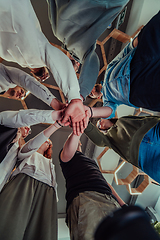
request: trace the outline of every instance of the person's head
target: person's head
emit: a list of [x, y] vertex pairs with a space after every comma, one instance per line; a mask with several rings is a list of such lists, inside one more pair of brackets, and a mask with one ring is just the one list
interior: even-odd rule
[[97, 123], [97, 125], [98, 129], [104, 132], [108, 132], [106, 131], [110, 128], [116, 123], [117, 119], [116, 118], [114, 119], [100, 119]]
[[26, 138], [31, 132], [31, 128], [28, 126], [24, 126], [26, 127], [21, 127], [20, 130], [21, 130], [21, 134], [22, 138]]
[[154, 229], [150, 222], [150, 218], [148, 214], [140, 207], [136, 206], [123, 206], [125, 207], [116, 210], [111, 214], [103, 218], [103, 219], [95, 230], [94, 239], [95, 240], [129, 240], [143, 240], [141, 239], [150, 240], [160, 240], [159, 235]]
[[67, 55], [71, 61], [74, 68], [75, 72], [78, 72], [80, 65], [80, 63], [73, 58], [69, 53], [68, 51], [67, 54]]
[[48, 67], [43, 67], [39, 68], [30, 68], [31, 70], [31, 74], [32, 72], [33, 77], [35, 77], [38, 81], [43, 82], [49, 78], [50, 76], [49, 72], [47, 68]]
[[52, 149], [53, 145], [51, 140], [49, 139], [47, 140], [43, 143], [39, 149], [39, 152], [45, 157], [49, 159], [51, 159], [52, 153]]
[[102, 85], [100, 84], [95, 84], [95, 85], [92, 90], [90, 94], [89, 93], [89, 97], [93, 98], [97, 98], [100, 99], [101, 98], [103, 94], [101, 93]]
[[14, 87], [16, 88], [10, 88], [2, 95], [4, 96], [8, 97], [6, 98], [17, 99], [15, 100], [22, 99], [24, 96], [25, 98], [26, 92], [22, 87], [18, 86]]

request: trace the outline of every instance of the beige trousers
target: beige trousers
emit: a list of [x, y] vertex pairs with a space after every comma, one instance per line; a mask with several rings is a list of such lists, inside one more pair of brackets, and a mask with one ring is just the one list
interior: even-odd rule
[[105, 216], [109, 215], [114, 211], [120, 207], [119, 203], [111, 196], [106, 194], [102, 194], [97, 192], [91, 191], [86, 191], [82, 193], [80, 193], [77, 197], [73, 199], [72, 203], [69, 207], [67, 211], [67, 224], [70, 230], [70, 236], [71, 240], [94, 240], [94, 233], [97, 227], [101, 221]]

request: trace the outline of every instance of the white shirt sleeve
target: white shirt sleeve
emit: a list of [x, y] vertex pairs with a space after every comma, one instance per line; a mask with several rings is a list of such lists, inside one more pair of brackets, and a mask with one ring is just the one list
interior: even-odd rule
[[5, 111], [0, 113], [0, 125], [3, 125], [7, 127], [16, 128], [20, 127], [29, 126], [41, 123], [47, 123], [52, 124], [56, 121], [53, 121], [52, 116], [52, 114], [53, 110], [44, 110], [28, 109], [28, 110], [10, 111]]
[[10, 67], [6, 66], [3, 65], [4, 68], [7, 75], [12, 83], [13, 83], [24, 88], [29, 91], [38, 98], [40, 99], [48, 105], [50, 105], [54, 97], [55, 99], [55, 97], [49, 90], [49, 89], [36, 80], [36, 79], [25, 72], [17, 68]]
[[56, 82], [60, 89], [61, 89], [68, 100], [69, 102], [73, 99], [81, 99], [80, 96], [80, 90], [78, 80], [75, 71], [71, 62], [67, 56], [61, 51], [49, 43], [45, 45], [45, 56], [43, 56], [45, 59], [46, 66], [50, 69], [53, 75]]
[[37, 135], [33, 138], [28, 141], [25, 145], [23, 145], [18, 154], [18, 160], [22, 160], [26, 158], [31, 156], [34, 152], [36, 152], [39, 148], [48, 138], [44, 135], [43, 131]]

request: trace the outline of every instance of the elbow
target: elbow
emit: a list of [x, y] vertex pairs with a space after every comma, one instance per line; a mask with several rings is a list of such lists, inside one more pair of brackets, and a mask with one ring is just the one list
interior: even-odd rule
[[61, 160], [62, 162], [66, 162], [70, 161], [73, 156], [72, 156], [66, 152], [64, 151], [62, 151], [61, 156]]

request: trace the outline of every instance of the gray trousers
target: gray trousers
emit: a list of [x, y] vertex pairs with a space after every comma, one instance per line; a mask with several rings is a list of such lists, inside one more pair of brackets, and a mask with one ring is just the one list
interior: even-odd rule
[[92, 191], [86, 191], [84, 192], [79, 194], [72, 202], [67, 211], [67, 224], [69, 228], [70, 232], [70, 236], [71, 240], [94, 240], [94, 233], [99, 224], [104, 217], [110, 214], [114, 211], [120, 207], [119, 203], [111, 196]]
[[18, 174], [9, 181], [4, 187], [0, 195], [0, 239], [7, 240], [57, 240], [57, 206], [55, 190], [51, 187], [46, 184], [39, 181], [24, 174]]

